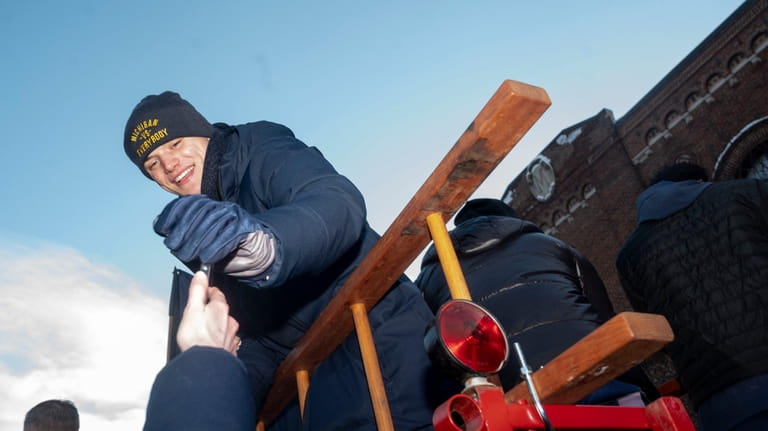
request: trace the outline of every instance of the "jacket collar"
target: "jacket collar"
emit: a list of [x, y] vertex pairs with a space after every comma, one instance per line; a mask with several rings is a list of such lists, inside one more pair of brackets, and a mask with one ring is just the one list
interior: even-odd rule
[[201, 193], [215, 200], [222, 200], [223, 198], [220, 188], [219, 179], [219, 171], [221, 159], [227, 148], [227, 141], [226, 136], [231, 133], [231, 127], [222, 123], [218, 123], [214, 125], [214, 132], [209, 141], [206, 151], [201, 188]]
[[639, 224], [645, 221], [654, 220], [660, 220], [670, 216], [686, 208], [712, 183], [692, 180], [678, 182], [664, 181], [659, 182], [649, 187], [638, 196], [637, 203], [637, 223]]

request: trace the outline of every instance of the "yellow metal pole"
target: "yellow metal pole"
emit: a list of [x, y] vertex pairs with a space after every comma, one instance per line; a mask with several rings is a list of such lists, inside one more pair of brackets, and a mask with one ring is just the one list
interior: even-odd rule
[[459, 299], [472, 300], [464, 277], [454, 248], [448, 233], [441, 213], [437, 212], [429, 215], [426, 219], [448, 286], [453, 299]]
[[300, 408], [300, 413], [303, 421], [304, 414], [304, 410], [306, 397], [309, 387], [309, 372], [306, 370], [298, 370], [296, 373], [296, 378], [298, 393], [298, 397]]
[[394, 427], [385, 390], [368, 317], [366, 307], [364, 303], [355, 303], [350, 306], [352, 312], [362, 357], [372, 403], [378, 431], [394, 431]]

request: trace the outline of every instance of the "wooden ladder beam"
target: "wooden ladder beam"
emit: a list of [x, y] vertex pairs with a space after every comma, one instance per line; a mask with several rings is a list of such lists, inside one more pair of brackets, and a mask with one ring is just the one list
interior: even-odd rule
[[368, 311], [378, 302], [430, 241], [426, 220], [430, 213], [441, 212], [446, 220], [451, 217], [533, 125], [550, 105], [549, 97], [543, 89], [507, 79], [499, 88], [384, 234], [277, 370], [274, 377], [274, 382], [260, 411], [259, 422], [269, 424], [296, 394], [295, 376], [297, 371], [306, 370], [310, 372], [340, 344], [354, 327], [350, 305], [362, 303]]
[[[638, 364], [673, 340], [673, 332], [666, 318], [660, 315], [634, 312], [624, 312], [618, 314], [555, 358], [533, 374], [532, 378], [541, 402], [545, 404], [569, 404], [577, 402], [608, 382]], [[526, 382], [522, 382], [510, 390], [505, 395], [505, 400], [511, 403], [521, 398], [532, 402]]]

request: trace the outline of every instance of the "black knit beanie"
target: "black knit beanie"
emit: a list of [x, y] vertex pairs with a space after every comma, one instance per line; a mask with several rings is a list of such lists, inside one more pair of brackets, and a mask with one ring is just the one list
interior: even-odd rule
[[498, 216], [517, 217], [516, 213], [511, 207], [500, 200], [487, 198], [480, 198], [468, 201], [467, 201], [463, 208], [457, 213], [453, 223], [458, 225], [466, 221], [481, 216]]
[[708, 181], [707, 171], [700, 165], [689, 162], [679, 162], [664, 167], [657, 172], [651, 181], [651, 185], [655, 184], [662, 181], [668, 181], [679, 182], [689, 180]]
[[182, 137], [211, 137], [213, 130], [212, 126], [190, 103], [180, 97], [178, 93], [166, 91], [158, 95], [149, 95], [142, 99], [133, 110], [126, 124], [124, 134], [124, 149], [128, 157], [141, 171], [146, 177], [151, 178], [144, 168], [144, 162], [152, 151], [159, 146], [171, 140]]

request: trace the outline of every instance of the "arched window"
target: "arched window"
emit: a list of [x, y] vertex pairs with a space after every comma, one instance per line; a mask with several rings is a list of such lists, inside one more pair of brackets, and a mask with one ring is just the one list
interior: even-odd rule
[[747, 63], [747, 56], [743, 53], [739, 52], [731, 57], [728, 63], [728, 67], [731, 73], [736, 73], [743, 65]]
[[728, 142], [719, 156], [713, 170], [712, 179], [717, 180], [727, 180], [739, 178], [763, 178], [768, 179], [768, 117], [763, 117], [749, 123]]
[[574, 220], [573, 216], [569, 213], [565, 211], [561, 210], [556, 210], [552, 216], [552, 223], [555, 228], [567, 222], [569, 223]]
[[752, 41], [751, 46], [753, 53], [757, 53], [763, 50], [768, 44], [768, 32], [761, 32], [754, 37]]
[[596, 189], [594, 185], [590, 184], [586, 184], [586, 185], [582, 187], [582, 197], [585, 201], [586, 200], [590, 198], [596, 193]]
[[552, 220], [552, 225], [557, 226], [564, 222], [567, 218], [567, 214], [560, 210], [558, 210], [553, 213]]
[[703, 97], [697, 92], [693, 92], [688, 95], [685, 102], [687, 110], [691, 111], [696, 108], [699, 104], [703, 102]]
[[715, 91], [722, 85], [724, 81], [723, 77], [719, 74], [715, 74], [711, 75], [707, 80], [707, 89], [711, 94]]
[[742, 161], [741, 172], [741, 176], [747, 178], [768, 179], [768, 141], [763, 141], [763, 142], [754, 147], [744, 158]]
[[682, 153], [684, 154], [680, 154], [675, 158], [674, 162], [675, 164], [680, 163], [696, 163], [696, 159], [695, 155], [688, 153]]
[[582, 200], [576, 197], [572, 197], [568, 202], [567, 206], [569, 213], [573, 213], [583, 206], [586, 206], [586, 203]]
[[673, 110], [666, 115], [665, 120], [665, 124], [668, 129], [672, 128], [678, 123], [682, 120], [682, 117], [678, 111]]
[[652, 144], [661, 137], [661, 132], [658, 128], [653, 128], [649, 129], [645, 136], [646, 142], [646, 144], [650, 145]]

